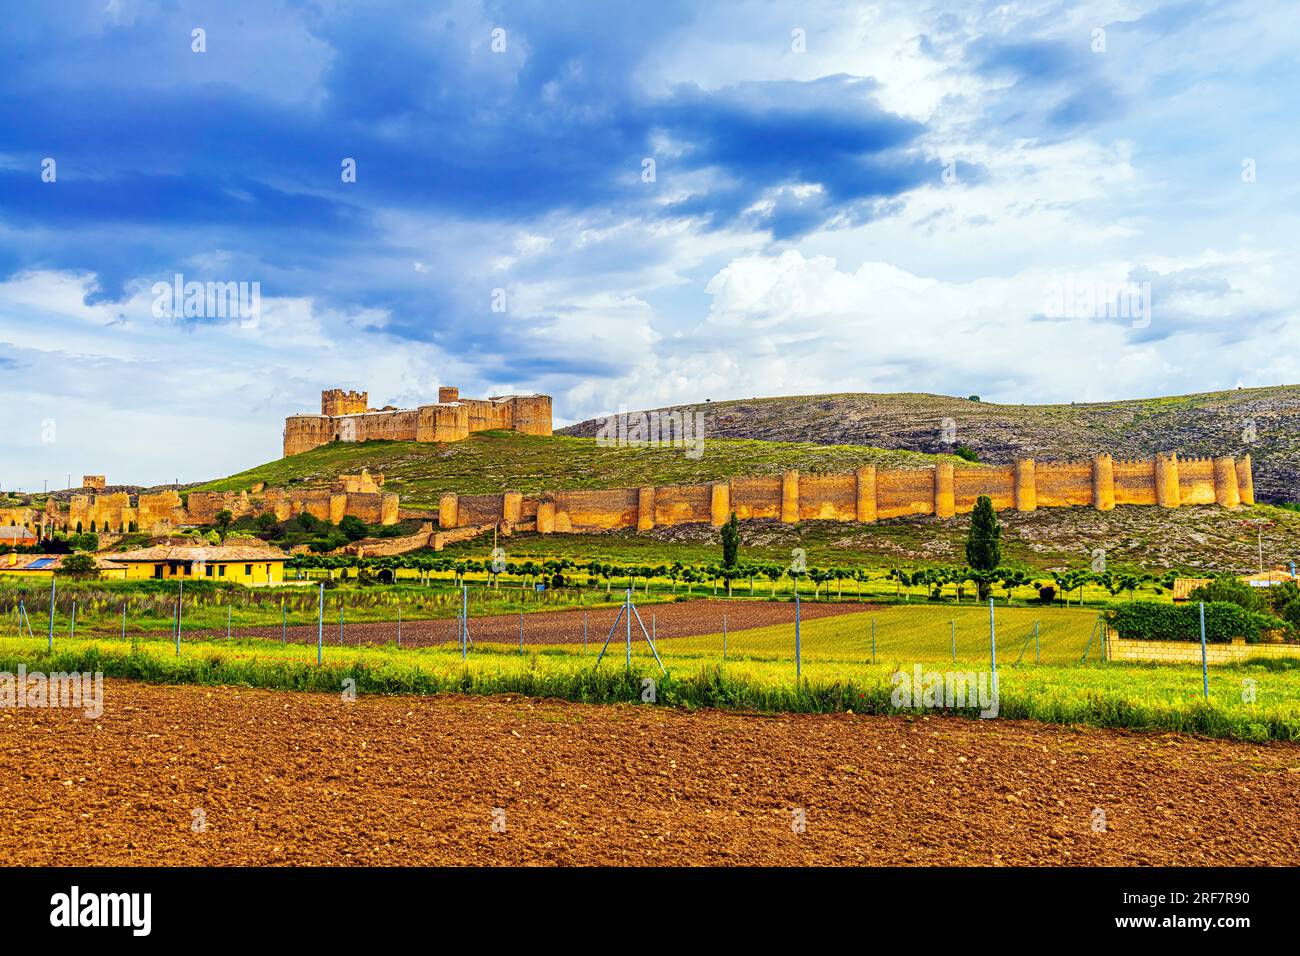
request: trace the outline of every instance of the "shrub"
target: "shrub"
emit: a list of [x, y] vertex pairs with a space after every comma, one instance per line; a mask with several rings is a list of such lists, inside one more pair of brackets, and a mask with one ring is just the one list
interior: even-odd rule
[[1038, 588], [1039, 600], [1041, 604], [1051, 604], [1054, 600], [1056, 596], [1056, 588], [1052, 585], [1043, 585]]
[[91, 554], [80, 552], [63, 559], [60, 570], [65, 574], [75, 578], [82, 578], [98, 575], [98, 566], [95, 558]]
[[975, 450], [964, 444], [958, 444], [954, 449], [953, 453], [964, 460], [975, 463], [980, 461], [979, 456]]
[[366, 537], [369, 533], [367, 525], [354, 515], [346, 515], [339, 522], [338, 529], [349, 541], [355, 541]]
[[1300, 630], [1300, 597], [1297, 597], [1285, 606], [1282, 612], [1283, 619], [1295, 629]]
[[[1200, 641], [1199, 603], [1176, 605], [1139, 600], [1114, 607], [1107, 614], [1108, 623], [1122, 639]], [[1269, 615], [1250, 611], [1233, 602], [1214, 602], [1205, 604], [1206, 640], [1213, 643], [1228, 643], [1239, 636], [1249, 643], [1259, 643], [1263, 632], [1284, 627], [1284, 623]]]
[[1195, 603], [1230, 602], [1252, 612], [1261, 612], [1265, 610], [1266, 602], [1257, 589], [1249, 585], [1232, 575], [1219, 575], [1208, 584], [1195, 588], [1189, 595], [1189, 601]]

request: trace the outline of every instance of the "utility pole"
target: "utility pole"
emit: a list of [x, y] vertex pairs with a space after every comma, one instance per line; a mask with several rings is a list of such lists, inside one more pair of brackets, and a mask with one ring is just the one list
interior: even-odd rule
[[1253, 527], [1257, 532], [1258, 556], [1258, 569], [1261, 574], [1265, 571], [1263, 555], [1262, 538], [1263, 530], [1274, 526], [1274, 522], [1263, 519], [1253, 519], [1240, 522], [1244, 527]]

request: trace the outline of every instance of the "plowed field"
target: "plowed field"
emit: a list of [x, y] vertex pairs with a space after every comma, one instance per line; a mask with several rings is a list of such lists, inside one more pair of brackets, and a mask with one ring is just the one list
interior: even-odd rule
[[0, 831], [6, 864], [997, 864], [1292, 864], [1300, 825], [1300, 748], [994, 721], [688, 712], [634, 705], [594, 706], [518, 698], [372, 697], [349, 703], [340, 696], [107, 681], [99, 720], [74, 710], [0, 709]]

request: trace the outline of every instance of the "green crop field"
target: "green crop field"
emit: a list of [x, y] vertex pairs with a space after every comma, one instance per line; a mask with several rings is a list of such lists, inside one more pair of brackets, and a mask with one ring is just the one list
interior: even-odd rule
[[[875, 660], [910, 665], [915, 662], [956, 661], [963, 664], [989, 664], [991, 647], [988, 607], [891, 606], [861, 613], [806, 621], [801, 624], [801, 653], [804, 660], [843, 663], [871, 661], [875, 633]], [[1044, 663], [1072, 663], [1080, 660], [1093, 637], [1089, 658], [1100, 657], [1100, 637], [1093, 635], [1099, 612], [1087, 609], [998, 607], [994, 610], [998, 663], [1010, 666], [1024, 650], [1024, 660], [1035, 661], [1034, 624], [1038, 625], [1038, 658]], [[726, 639], [727, 659], [794, 660], [793, 623], [728, 633]], [[675, 658], [721, 656], [723, 636], [720, 630], [710, 635], [664, 639], [658, 643], [661, 656]], [[633, 651], [641, 656], [650, 653], [643, 643]], [[644, 615], [648, 625], [652, 615]]]
[[[844, 711], [924, 717], [940, 711], [896, 707], [891, 700], [894, 673], [919, 666], [942, 674], [944, 653], [932, 629], [943, 621], [919, 616], [893, 630], [889, 651], [872, 664], [860, 630], [836, 621], [810, 622], [800, 681], [796, 680], [791, 629], [775, 628], [728, 636], [740, 643], [722, 659], [719, 636], [659, 642], [668, 675], [662, 674], [641, 643], [628, 670], [619, 647], [597, 667], [594, 647], [550, 646], [521, 653], [511, 647], [483, 645], [463, 656], [456, 648], [326, 647], [319, 665], [315, 647], [259, 640], [185, 642], [179, 654], [165, 641], [132, 642], [101, 638], [60, 641], [51, 654], [41, 639], [0, 638], [0, 671], [89, 672], [149, 682], [247, 686], [314, 692], [523, 694], [586, 702], [646, 706], [646, 678], [654, 682], [656, 705], [774, 711]], [[1000, 639], [998, 717], [1258, 740], [1300, 740], [1300, 668], [1251, 664], [1210, 670], [1210, 701], [1202, 700], [1201, 673], [1196, 667], [1069, 662], [1084, 636], [1086, 614], [1063, 615], [1044, 642], [1044, 664], [1014, 663], [1018, 629], [1030, 621], [1008, 613], [1006, 644]], [[986, 670], [977, 620], [960, 620], [957, 672]], [[1243, 692], [1249, 682], [1255, 694], [1251, 703]], [[106, 691], [105, 708], [112, 708], [111, 689]]]

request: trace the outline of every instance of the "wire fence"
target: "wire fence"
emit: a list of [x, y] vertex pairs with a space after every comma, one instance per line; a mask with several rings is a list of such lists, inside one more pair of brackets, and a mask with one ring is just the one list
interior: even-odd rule
[[[115, 593], [107, 589], [60, 589], [8, 588], [0, 592], [0, 641], [44, 642], [51, 647], [77, 640], [169, 641], [180, 655], [189, 646], [251, 641], [333, 646], [383, 646], [404, 649], [460, 645], [466, 629], [474, 646], [517, 649], [521, 654], [543, 649], [594, 654], [620, 616], [623, 596], [549, 594], [495, 588], [355, 590], [314, 586], [271, 589], [181, 588], [150, 593]], [[1104, 626], [1095, 610], [968, 606], [880, 606], [855, 602], [807, 602], [714, 598], [656, 602], [633, 596], [638, 611], [633, 656], [654, 656], [640, 632], [641, 624], [663, 658], [694, 658], [876, 662], [989, 660], [994, 653], [1008, 666], [1104, 659]], [[620, 640], [627, 640], [625, 619]]]

